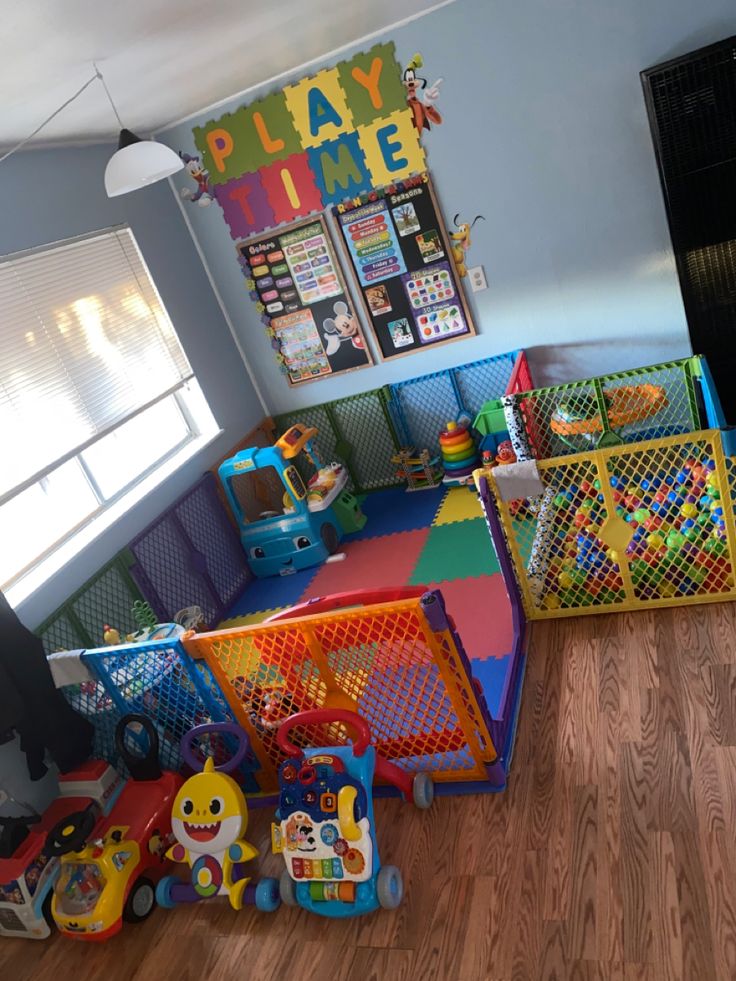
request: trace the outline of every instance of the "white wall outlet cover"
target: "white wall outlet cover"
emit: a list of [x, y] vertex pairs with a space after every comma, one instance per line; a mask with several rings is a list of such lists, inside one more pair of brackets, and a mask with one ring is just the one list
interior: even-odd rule
[[483, 267], [481, 266], [476, 266], [468, 269], [467, 271], [470, 282], [471, 290], [474, 292], [478, 292], [487, 289], [487, 283]]

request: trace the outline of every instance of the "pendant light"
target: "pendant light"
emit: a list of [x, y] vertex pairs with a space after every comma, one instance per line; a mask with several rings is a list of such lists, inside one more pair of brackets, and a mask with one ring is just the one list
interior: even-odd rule
[[101, 81], [121, 129], [119, 136], [118, 148], [107, 164], [104, 177], [106, 193], [111, 198], [127, 193], [156, 182], [177, 172], [184, 168], [184, 162], [172, 149], [161, 143], [151, 140], [144, 140], [125, 128], [102, 75], [95, 64], [97, 75]]
[[184, 162], [173, 150], [161, 143], [150, 140], [143, 140], [124, 127], [101, 72], [95, 63], [95, 74], [26, 137], [0, 156], [0, 165], [28, 143], [68, 106], [78, 99], [85, 90], [97, 80], [101, 81], [121, 129], [117, 150], [108, 162], [104, 177], [105, 187], [108, 197], [115, 197], [141, 188], [176, 173], [184, 167]]

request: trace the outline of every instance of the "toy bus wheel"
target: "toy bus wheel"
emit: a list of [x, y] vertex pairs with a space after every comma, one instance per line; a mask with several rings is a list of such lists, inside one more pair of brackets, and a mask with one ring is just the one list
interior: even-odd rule
[[255, 895], [255, 905], [259, 910], [267, 912], [273, 912], [280, 906], [281, 902], [279, 880], [272, 877], [267, 877], [260, 880], [256, 886]]
[[331, 524], [327, 523], [321, 527], [321, 536], [324, 545], [330, 555], [334, 554], [338, 550], [339, 544], [339, 537], [335, 527]]
[[298, 906], [296, 892], [296, 884], [285, 868], [279, 878], [279, 892], [281, 900], [286, 906]]
[[413, 800], [416, 807], [422, 809], [428, 809], [432, 804], [434, 797], [434, 786], [433, 781], [428, 773], [420, 772], [415, 775], [412, 786], [412, 790]]
[[377, 898], [380, 906], [386, 909], [394, 909], [398, 907], [403, 897], [403, 883], [400, 870], [394, 866], [382, 866], [378, 873], [376, 885]]
[[156, 887], [155, 898], [158, 905], [163, 908], [168, 909], [173, 909], [176, 905], [172, 898], [171, 891], [172, 886], [181, 881], [175, 876], [166, 876], [160, 879]]
[[127, 898], [123, 912], [123, 919], [127, 922], [136, 923], [141, 922], [149, 916], [155, 905], [155, 890], [153, 885], [148, 879], [141, 877], [134, 884]]

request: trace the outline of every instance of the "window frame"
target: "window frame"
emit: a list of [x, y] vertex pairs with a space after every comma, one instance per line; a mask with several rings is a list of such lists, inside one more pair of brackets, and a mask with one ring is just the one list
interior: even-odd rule
[[[70, 462], [75, 462], [97, 505], [83, 518], [59, 535], [20, 569], [16, 569], [0, 587], [6, 593], [18, 587], [24, 578], [38, 570], [56, 552], [69, 546], [80, 533], [97, 522], [102, 522], [99, 534], [111, 524], [104, 521], [106, 513], [131, 496], [131, 507], [137, 502], [139, 488], [151, 481], [157, 471], [181, 456], [181, 461], [176, 463], [175, 470], [221, 433], [205, 394], [189, 361], [183, 342], [163, 300], [130, 224], [123, 223], [0, 257], [0, 261], [8, 261], [52, 251], [81, 242], [112, 235], [124, 231], [128, 233], [160, 306], [169, 323], [190, 369], [178, 382], [136, 408], [123, 418], [96, 433], [0, 495], [0, 508], [36, 485], [42, 485], [45, 479]], [[182, 420], [185, 434], [142, 470], [138, 471], [115, 492], [105, 495], [91, 465], [84, 458], [85, 452], [129, 423], [167, 400], [171, 400]], [[189, 397], [199, 395], [203, 403], [201, 413], [189, 404]], [[75, 555], [90, 544], [85, 540], [74, 551]], [[172, 475], [168, 472], [162, 480]]]

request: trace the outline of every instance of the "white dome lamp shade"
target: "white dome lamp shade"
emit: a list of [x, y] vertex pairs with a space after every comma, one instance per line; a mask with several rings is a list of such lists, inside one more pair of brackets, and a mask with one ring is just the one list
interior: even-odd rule
[[172, 149], [159, 142], [141, 139], [124, 127], [120, 132], [118, 148], [107, 164], [104, 179], [107, 196], [111, 198], [134, 191], [174, 174], [184, 167], [184, 162]]

